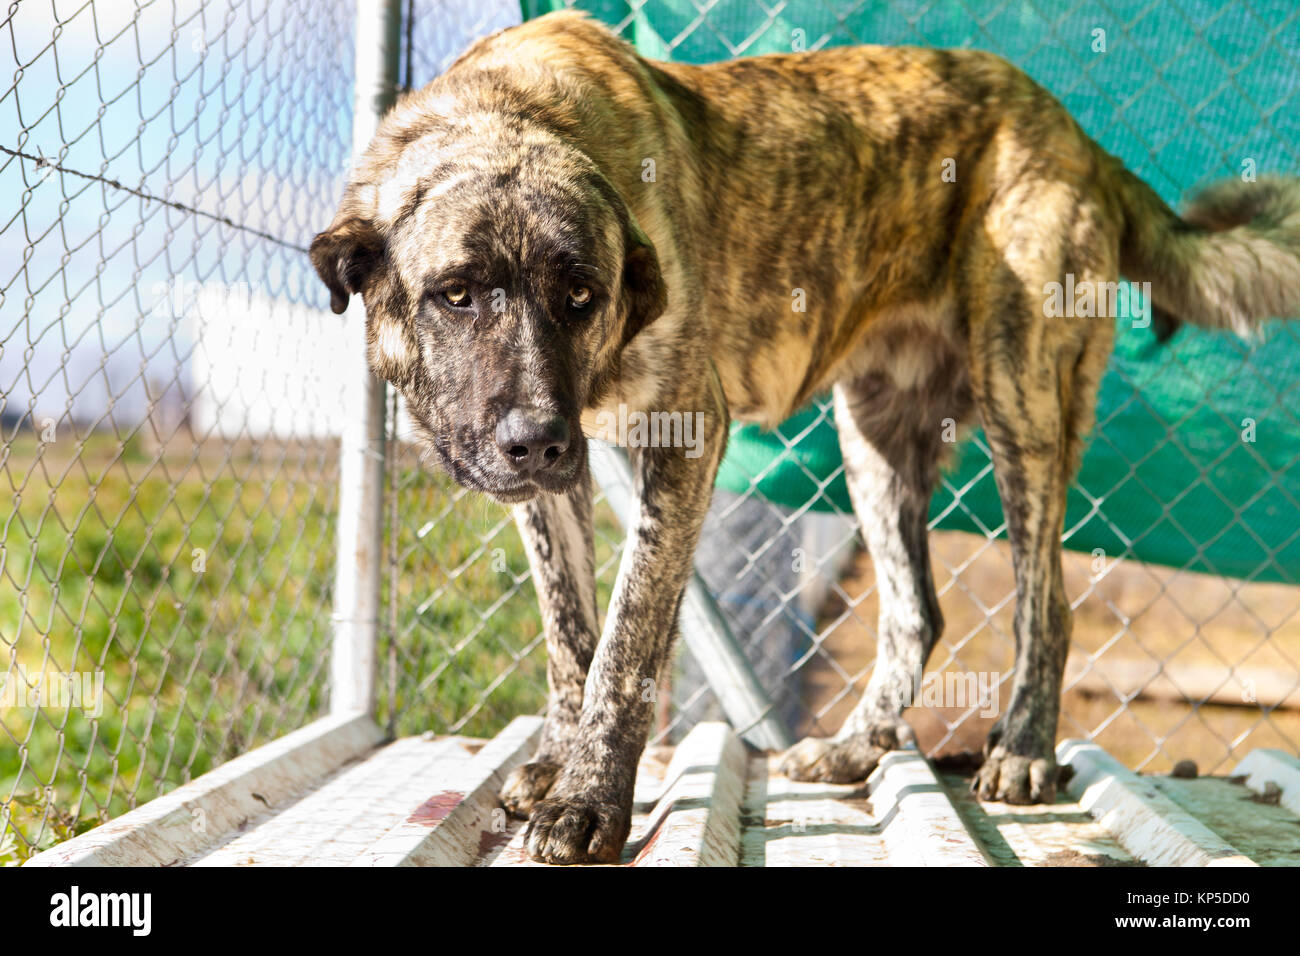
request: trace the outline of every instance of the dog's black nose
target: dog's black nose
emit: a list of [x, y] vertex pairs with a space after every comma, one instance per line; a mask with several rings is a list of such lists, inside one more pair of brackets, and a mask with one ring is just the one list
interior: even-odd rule
[[561, 416], [533, 409], [513, 408], [499, 422], [495, 431], [495, 439], [505, 458], [518, 472], [531, 475], [552, 466], [569, 447], [569, 431], [567, 421]]

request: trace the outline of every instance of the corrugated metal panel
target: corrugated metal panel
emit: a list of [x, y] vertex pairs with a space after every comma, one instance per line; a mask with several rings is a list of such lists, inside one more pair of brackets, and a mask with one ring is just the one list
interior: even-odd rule
[[[911, 866], [1300, 865], [1300, 760], [1277, 750], [1255, 751], [1227, 778], [1184, 779], [1137, 776], [1094, 744], [1069, 740], [1058, 747], [1058, 759], [1073, 770], [1056, 805], [1020, 806], [978, 802], [968, 794], [968, 776], [937, 773], [914, 749], [888, 753], [865, 785], [796, 783], [773, 773], [774, 761], [748, 747], [724, 723], [700, 723], [676, 749], [651, 748], [641, 761], [632, 832], [621, 864], [635, 866]], [[541, 729], [540, 718], [519, 718], [490, 742], [456, 738], [409, 738], [377, 746], [374, 728], [334, 721], [305, 729], [289, 747], [283, 742], [255, 751], [137, 811], [36, 857], [35, 864], [348, 865], [530, 866], [523, 843], [525, 824], [508, 818], [495, 799], [505, 775], [532, 752]], [[218, 822], [200, 834], [186, 825], [201, 808]]]

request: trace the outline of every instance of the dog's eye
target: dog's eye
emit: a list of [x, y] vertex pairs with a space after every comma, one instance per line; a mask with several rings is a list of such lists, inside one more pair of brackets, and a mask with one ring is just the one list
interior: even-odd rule
[[581, 310], [587, 307], [592, 300], [593, 294], [590, 287], [579, 285], [574, 285], [570, 290], [568, 296], [568, 306], [576, 310]]
[[471, 303], [471, 299], [469, 291], [467, 287], [463, 285], [452, 285], [443, 290], [442, 294], [446, 302], [450, 305], [456, 308], [467, 308]]

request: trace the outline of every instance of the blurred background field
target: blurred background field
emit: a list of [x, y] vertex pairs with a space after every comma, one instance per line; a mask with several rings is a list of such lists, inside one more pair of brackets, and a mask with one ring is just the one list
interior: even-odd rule
[[[35, 682], [42, 673], [104, 672], [103, 720], [92, 720], [80, 709], [9, 707], [0, 714], [0, 793], [15, 792], [15, 826], [40, 834], [42, 806], [57, 806], [60, 812], [45, 828], [46, 839], [60, 838], [108, 818], [318, 715], [325, 705], [333, 518], [332, 452], [326, 446], [197, 444], [177, 433], [166, 446], [151, 445], [137, 432], [125, 442], [103, 432], [45, 442], [27, 430], [5, 446], [0, 471], [15, 506], [4, 522], [3, 582], [0, 586], [0, 632], [9, 652], [8, 681]], [[11, 835], [5, 848], [11, 856], [26, 856], [29, 848]], [[231, 634], [256, 633], [258, 640], [230, 643]], [[22, 820], [25, 808], [39, 818]]]

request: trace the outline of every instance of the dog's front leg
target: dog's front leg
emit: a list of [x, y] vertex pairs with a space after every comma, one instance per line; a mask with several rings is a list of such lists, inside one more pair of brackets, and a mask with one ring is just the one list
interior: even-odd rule
[[581, 715], [584, 685], [598, 641], [590, 474], [585, 472], [580, 483], [565, 495], [544, 494], [514, 507], [514, 516], [529, 557], [532, 577], [543, 619], [547, 647], [548, 707], [539, 747], [531, 761], [516, 768], [507, 778], [500, 792], [501, 803], [512, 816], [527, 817], [536, 803], [545, 797], [565, 761]]
[[565, 765], [546, 799], [534, 806], [526, 837], [531, 858], [552, 863], [617, 862], [630, 829], [635, 774], [651, 725], [658, 682], [669, 661], [682, 594], [693, 566], [693, 554], [712, 493], [712, 485], [726, 437], [726, 412], [719, 392], [715, 390], [693, 420], [698, 423], [698, 444], [691, 448], [673, 447], [632, 448], [637, 502], [603, 634], [588, 675], [581, 719]]

